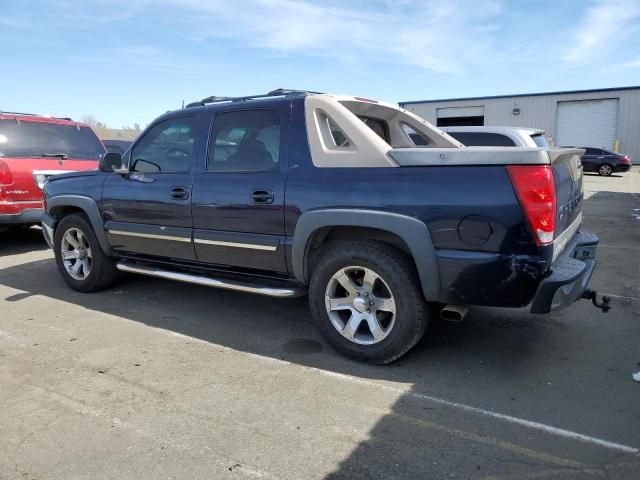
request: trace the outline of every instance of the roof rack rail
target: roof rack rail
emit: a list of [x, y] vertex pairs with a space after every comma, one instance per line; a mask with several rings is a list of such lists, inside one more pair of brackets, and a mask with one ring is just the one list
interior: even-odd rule
[[25, 116], [40, 116], [40, 115], [32, 113], [19, 112], [15, 112], [7, 111], [0, 110], [0, 114], [18, 115]]
[[34, 116], [46, 118], [51, 118], [57, 120], [74, 121], [72, 118], [68, 117], [57, 117], [32, 113], [18, 112], [13, 112], [0, 110], [0, 114], [16, 115], [23, 116]]
[[201, 106], [212, 103], [225, 102], [240, 102], [249, 100], [273, 97], [278, 96], [295, 95], [318, 94], [322, 92], [318, 92], [306, 90], [299, 90], [279, 88], [268, 92], [267, 94], [249, 95], [250, 96], [234, 97], [210, 96], [198, 101], [187, 104], [184, 108], [189, 108]]

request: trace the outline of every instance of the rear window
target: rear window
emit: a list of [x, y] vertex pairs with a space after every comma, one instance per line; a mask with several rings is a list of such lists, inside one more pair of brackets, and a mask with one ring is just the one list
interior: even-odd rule
[[104, 153], [105, 149], [93, 131], [87, 127], [77, 127], [73, 125], [67, 125], [37, 122], [10, 120], [0, 120], [0, 157], [36, 157], [63, 154], [69, 159], [98, 160], [100, 155]]
[[446, 132], [451, 136], [455, 138], [466, 146], [486, 146], [507, 147], [511, 147], [515, 146], [515, 142], [505, 135], [486, 132]]
[[548, 148], [549, 144], [547, 140], [544, 136], [543, 134], [533, 134], [535, 135], [531, 135], [531, 137], [535, 144], [539, 147]]

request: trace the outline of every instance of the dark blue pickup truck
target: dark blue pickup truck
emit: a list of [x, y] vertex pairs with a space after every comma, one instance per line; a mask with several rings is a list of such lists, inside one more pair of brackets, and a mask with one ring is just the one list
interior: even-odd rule
[[64, 280], [75, 290], [89, 292], [108, 287], [121, 271], [282, 298], [308, 295], [312, 317], [335, 348], [352, 357], [373, 363], [388, 363], [404, 355], [422, 336], [430, 316], [439, 310], [443, 318], [460, 321], [470, 305], [529, 308], [534, 313], [548, 313], [587, 296], [598, 303], [588, 284], [595, 266], [596, 236], [582, 229], [582, 149], [466, 147], [414, 114], [392, 105], [362, 98], [278, 89], [265, 95], [236, 98], [210, 97], [157, 118], [123, 155], [106, 153], [96, 171], [71, 173], [50, 178], [44, 188], [46, 207], [42, 227]]

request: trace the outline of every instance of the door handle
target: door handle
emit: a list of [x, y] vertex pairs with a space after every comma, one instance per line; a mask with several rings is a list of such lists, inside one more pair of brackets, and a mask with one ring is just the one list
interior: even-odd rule
[[263, 204], [268, 204], [273, 203], [274, 199], [274, 195], [272, 191], [266, 190], [256, 190], [252, 192], [252, 199], [254, 203]]
[[183, 187], [174, 187], [171, 191], [171, 197], [174, 199], [187, 199], [189, 196], [189, 192], [187, 188]]

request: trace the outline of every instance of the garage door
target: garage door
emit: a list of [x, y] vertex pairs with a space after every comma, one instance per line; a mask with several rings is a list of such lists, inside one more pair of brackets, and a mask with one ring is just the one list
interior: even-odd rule
[[617, 132], [618, 99], [576, 101], [568, 102], [558, 102], [556, 144], [560, 146], [566, 145], [592, 147], [599, 147], [609, 149], [614, 148]]

